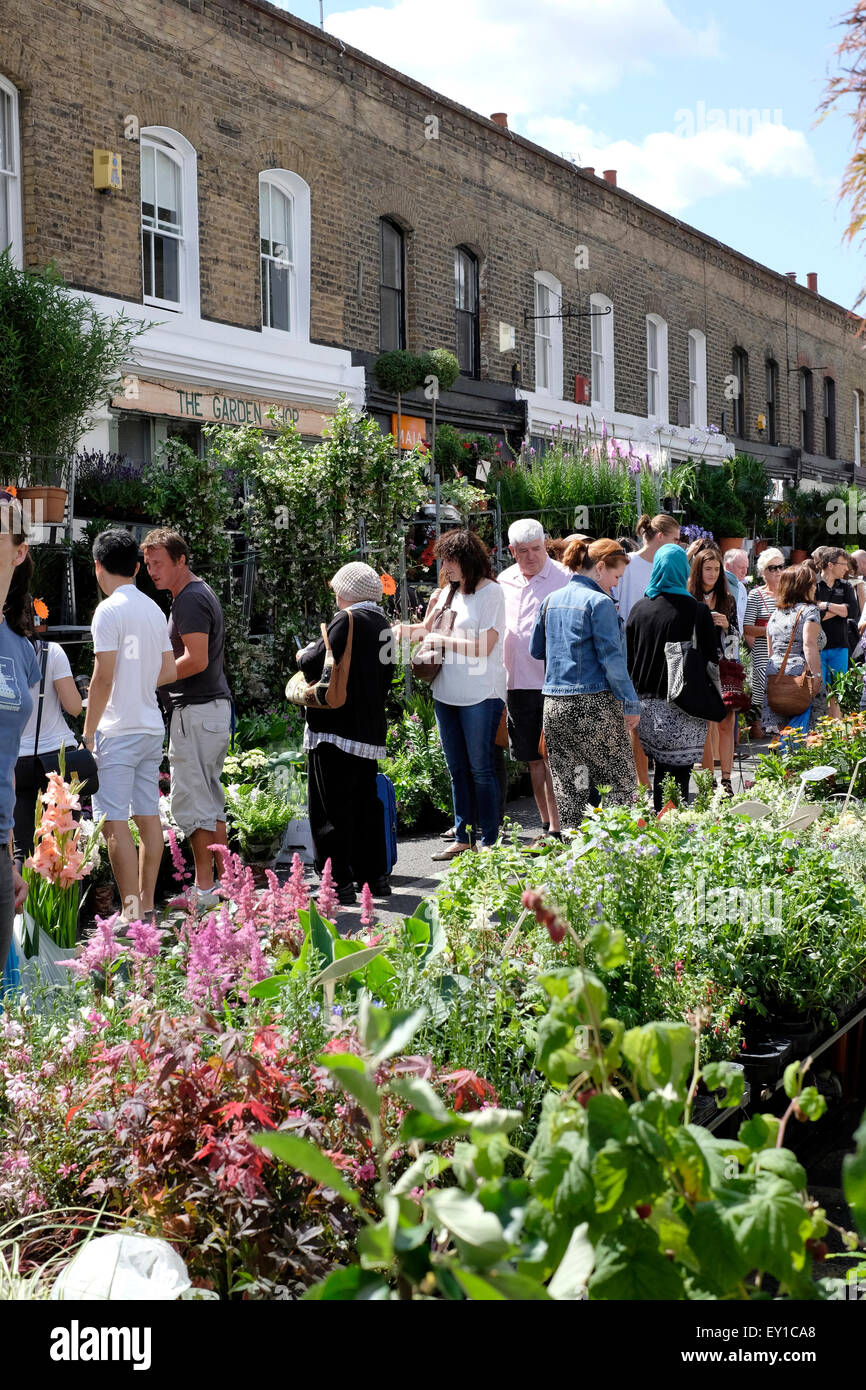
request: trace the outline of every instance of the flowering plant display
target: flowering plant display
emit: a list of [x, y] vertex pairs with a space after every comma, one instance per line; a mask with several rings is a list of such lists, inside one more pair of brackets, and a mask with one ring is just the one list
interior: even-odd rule
[[24, 876], [29, 886], [27, 909], [33, 924], [32, 932], [25, 941], [25, 954], [32, 955], [38, 951], [39, 932], [44, 931], [59, 947], [68, 948], [75, 946], [78, 914], [81, 898], [81, 881], [90, 872], [92, 851], [73, 813], [81, 809], [78, 793], [80, 783], [75, 776], [66, 784], [60, 772], [49, 772], [47, 789], [37, 799], [37, 820], [34, 851], [25, 861]]

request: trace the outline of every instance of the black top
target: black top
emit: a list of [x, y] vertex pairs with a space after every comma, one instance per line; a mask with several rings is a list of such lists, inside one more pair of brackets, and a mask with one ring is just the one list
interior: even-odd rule
[[845, 580], [837, 579], [831, 588], [823, 579], [819, 579], [816, 586], [815, 604], [826, 602], [844, 604], [848, 607], [848, 614], [845, 618], [837, 615], [822, 617], [822, 627], [827, 639], [827, 648], [848, 648], [847, 622], [849, 617], [856, 621], [859, 617], [859, 606], [852, 586]]
[[225, 634], [225, 623], [220, 603], [210, 586], [204, 580], [192, 579], [173, 599], [168, 622], [168, 632], [175, 658], [181, 658], [184, 650], [183, 637], [193, 633], [206, 633], [208, 637], [208, 665], [201, 671], [165, 687], [165, 694], [173, 708], [223, 699], [231, 700], [231, 693], [223, 669]]
[[[319, 733], [331, 733], [346, 739], [384, 747], [386, 736], [385, 703], [393, 672], [394, 646], [387, 617], [378, 605], [374, 608], [353, 608], [353, 639], [345, 705], [333, 710], [307, 707], [306, 712], [309, 730]], [[321, 675], [326, 654], [322, 638], [298, 653], [298, 665], [311, 684]], [[335, 662], [340, 660], [345, 650], [348, 631], [348, 613], [343, 609], [331, 620], [327, 630]]]
[[707, 662], [718, 661], [718, 642], [710, 608], [690, 595], [660, 594], [653, 598], [642, 598], [631, 608], [626, 626], [627, 662], [630, 675], [638, 696], [664, 698], [668, 695], [665, 643], [669, 641], [689, 641], [695, 631], [697, 648]]

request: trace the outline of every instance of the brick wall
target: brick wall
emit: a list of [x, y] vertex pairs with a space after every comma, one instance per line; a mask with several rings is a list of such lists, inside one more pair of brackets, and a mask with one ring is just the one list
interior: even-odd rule
[[[700, 327], [707, 336], [708, 419], [717, 426], [730, 406], [723, 393], [735, 345], [748, 352], [747, 436], [764, 404], [764, 357], [779, 363], [778, 437], [782, 443], [799, 443], [798, 364], [830, 370], [837, 387], [837, 453], [852, 458], [853, 390], [866, 388], [866, 371], [846, 311], [606, 184], [292, 18], [252, 0], [125, 0], [122, 9], [106, 0], [5, 0], [0, 46], [0, 71], [20, 89], [26, 263], [39, 266], [52, 258], [72, 285], [131, 300], [141, 298], [138, 145], [124, 140], [124, 117], [179, 130], [197, 148], [202, 316], [256, 330], [260, 323], [257, 175], [268, 166], [293, 169], [310, 184], [312, 212], [311, 335], [314, 341], [375, 352], [378, 347], [378, 218], [389, 215], [407, 232], [408, 347], [454, 346], [453, 246], [467, 245], [479, 256], [482, 290], [482, 373], [495, 381], [510, 382], [512, 362], [522, 359], [525, 385], [533, 383], [533, 293], [533, 272], [544, 268], [561, 279], [565, 299], [585, 310], [591, 291], [606, 292], [614, 302], [617, 410], [646, 414], [645, 315], [656, 311], [669, 322], [669, 417], [676, 422], [678, 400], [688, 398], [687, 331]], [[563, 321], [564, 382], [589, 371], [589, 320]], [[97, 193], [91, 188], [92, 147], [118, 149], [124, 156], [123, 192]], [[517, 325], [518, 352], [499, 354], [498, 321]], [[822, 370], [815, 370], [816, 451], [823, 451]], [[574, 268], [577, 244], [588, 247], [589, 269]], [[439, 118], [438, 139], [425, 139], [425, 118]]]

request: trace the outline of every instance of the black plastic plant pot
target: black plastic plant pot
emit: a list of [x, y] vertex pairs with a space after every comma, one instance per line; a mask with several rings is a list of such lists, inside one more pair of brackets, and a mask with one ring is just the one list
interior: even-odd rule
[[743, 1065], [748, 1081], [752, 1087], [762, 1086], [774, 1081], [780, 1076], [784, 1067], [792, 1057], [793, 1045], [790, 1039], [775, 1037], [766, 1037], [751, 1045], [751, 1050], [740, 1053], [737, 1060]]
[[792, 1055], [796, 1060], [806, 1057], [820, 1036], [820, 1030], [814, 1017], [806, 1012], [788, 1016], [783, 1014], [771, 1015], [768, 1022], [774, 1036], [789, 1039], [792, 1045]]

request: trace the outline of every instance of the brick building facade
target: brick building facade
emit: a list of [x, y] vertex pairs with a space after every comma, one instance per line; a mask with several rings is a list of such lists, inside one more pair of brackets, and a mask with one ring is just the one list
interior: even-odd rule
[[[145, 452], [166, 429], [195, 429], [205, 419], [260, 420], [271, 402], [293, 412], [304, 432], [316, 435], [343, 391], [389, 425], [393, 402], [377, 390], [369, 369], [381, 347], [452, 348], [461, 340], [465, 371], [439, 403], [439, 418], [518, 439], [547, 434], [556, 422], [601, 424], [661, 457], [704, 453], [714, 459], [741, 447], [766, 458], [775, 476], [830, 481], [859, 475], [866, 368], [850, 314], [809, 288], [750, 260], [616, 187], [615, 176], [587, 172], [424, 87], [309, 25], [256, 0], [69, 0], [5, 0], [0, 45], [0, 94], [8, 132], [2, 190], [13, 249], [25, 266], [55, 262], [70, 284], [107, 311], [121, 308], [150, 322], [124, 390], [99, 420], [91, 442]], [[123, 188], [93, 189], [93, 149], [119, 152]], [[403, 399], [404, 412], [427, 420], [431, 404], [418, 391]]]

